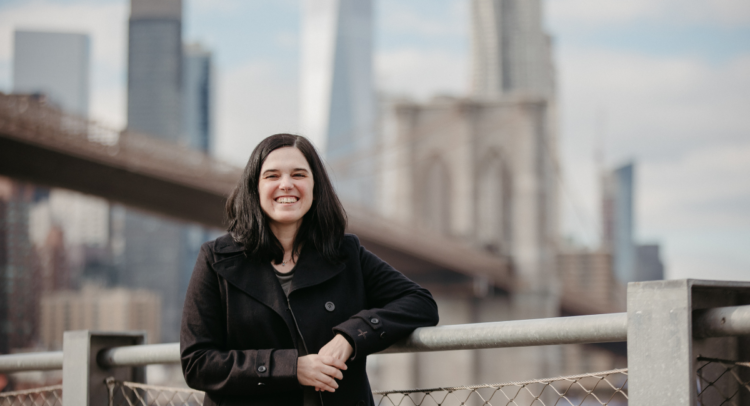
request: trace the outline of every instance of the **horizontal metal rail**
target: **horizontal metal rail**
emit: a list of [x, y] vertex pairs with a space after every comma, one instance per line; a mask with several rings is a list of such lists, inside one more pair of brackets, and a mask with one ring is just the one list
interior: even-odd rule
[[609, 314], [525, 320], [453, 325], [417, 329], [406, 339], [386, 349], [383, 353], [392, 353], [438, 351], [535, 346], [563, 344], [579, 344], [627, 341], [627, 313], [613, 313]]
[[22, 353], [18, 354], [0, 355], [0, 373], [28, 371], [51, 370], [57, 370], [62, 369], [63, 363], [63, 351], [56, 351], [54, 352]]
[[[614, 313], [610, 314], [453, 325], [416, 329], [410, 336], [387, 349], [382, 353], [399, 353], [517, 347], [568, 344], [583, 344], [627, 341], [627, 313]], [[726, 307], [694, 311], [693, 319], [694, 333], [695, 338], [725, 336], [750, 335], [750, 305]], [[130, 346], [110, 348], [99, 353], [97, 360], [102, 367], [134, 366], [180, 362], [179, 343]], [[62, 369], [63, 352], [0, 355], [0, 373], [34, 370]]]
[[729, 336], [750, 335], [750, 306], [746, 305], [744, 306], [737, 306], [695, 310], [693, 313], [693, 337], [699, 338]]
[[105, 367], [130, 366], [138, 366], [152, 364], [177, 363], [180, 362], [180, 347], [179, 343], [169, 343], [167, 344], [159, 344], [117, 347], [104, 350], [98, 354], [97, 359], [100, 366]]

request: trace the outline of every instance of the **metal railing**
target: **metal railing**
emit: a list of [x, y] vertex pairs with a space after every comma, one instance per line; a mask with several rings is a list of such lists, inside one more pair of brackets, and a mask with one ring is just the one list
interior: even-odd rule
[[[382, 353], [397, 353], [497, 348], [569, 344], [585, 344], [627, 341], [628, 319], [627, 313], [608, 314], [511, 321], [451, 325], [416, 329], [411, 336], [387, 349]], [[698, 338], [745, 335], [750, 335], [750, 305], [734, 306], [695, 311], [693, 321], [694, 336]], [[179, 343], [116, 347], [107, 349], [98, 354], [98, 363], [104, 367], [121, 367], [180, 362]], [[54, 370], [63, 368], [63, 351], [24, 354], [0, 355], [0, 373], [36, 370]]]
[[[750, 335], [750, 305], [728, 306], [694, 309], [695, 303], [750, 303], [750, 283], [683, 280], [629, 284], [628, 312], [598, 315], [455, 325], [421, 328], [384, 352], [390, 353], [457, 350], [628, 341], [628, 369], [550, 379], [501, 384], [376, 392], [382, 404], [425, 404], [425, 399], [443, 406], [455, 401], [462, 404], [568, 404], [575, 405], [629, 402], [634, 405], [664, 405], [731, 404], [750, 400], [750, 365], [743, 360], [725, 361], [717, 358], [693, 357], [693, 351], [724, 352], [739, 354], [739, 341], [733, 337]], [[118, 404], [200, 404], [200, 395], [197, 391], [154, 387], [143, 383], [142, 365], [180, 362], [179, 344], [142, 345], [143, 333], [65, 332], [63, 352], [7, 355], [0, 356], [0, 373], [63, 368], [63, 394], [71, 399], [71, 404], [111, 402]], [[106, 387], [103, 382], [107, 376], [112, 376]]]
[[0, 131], [6, 137], [35, 143], [54, 150], [59, 150], [100, 160], [105, 160], [132, 171], [153, 174], [182, 183], [209, 190], [216, 190], [222, 194], [233, 187], [242, 169], [212, 157], [202, 152], [177, 143], [163, 141], [134, 131], [126, 130], [122, 131], [89, 119], [63, 112], [42, 102], [31, 96], [0, 94]]

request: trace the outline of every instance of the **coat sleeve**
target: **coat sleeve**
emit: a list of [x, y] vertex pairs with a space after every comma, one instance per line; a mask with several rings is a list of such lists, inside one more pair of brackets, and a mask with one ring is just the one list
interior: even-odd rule
[[359, 240], [353, 237], [357, 248], [368, 302], [371, 308], [359, 312], [344, 322], [334, 327], [334, 332], [343, 334], [354, 347], [352, 360], [386, 349], [400, 339], [406, 337], [419, 327], [436, 325], [439, 319], [437, 306], [430, 292], [412, 281], [360, 245]]
[[302, 388], [297, 379], [297, 360], [298, 354], [296, 349], [265, 349], [237, 350], [227, 348], [226, 310], [225, 310], [218, 276], [211, 266], [212, 256], [208, 244], [203, 244], [189, 284], [183, 311], [180, 336], [181, 363], [185, 380], [190, 387], [208, 392], [219, 392], [223, 395], [269, 394], [282, 391]]

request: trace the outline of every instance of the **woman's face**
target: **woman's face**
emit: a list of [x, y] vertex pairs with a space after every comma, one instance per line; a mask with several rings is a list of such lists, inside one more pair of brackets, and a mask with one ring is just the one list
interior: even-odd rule
[[260, 177], [258, 186], [261, 208], [268, 217], [270, 226], [274, 227], [294, 225], [299, 228], [303, 217], [309, 210], [313, 201], [313, 194], [314, 180], [309, 164], [300, 150], [295, 147], [282, 147], [271, 152], [266, 158], [261, 168]]

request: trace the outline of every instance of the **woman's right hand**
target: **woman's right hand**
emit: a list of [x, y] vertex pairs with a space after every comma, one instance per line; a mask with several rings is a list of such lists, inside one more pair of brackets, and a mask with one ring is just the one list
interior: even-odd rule
[[348, 369], [345, 363], [331, 356], [314, 354], [298, 357], [297, 368], [297, 375], [299, 383], [305, 386], [313, 386], [318, 390], [333, 392], [338, 388], [338, 384], [335, 379], [343, 380], [343, 375], [341, 371]]

